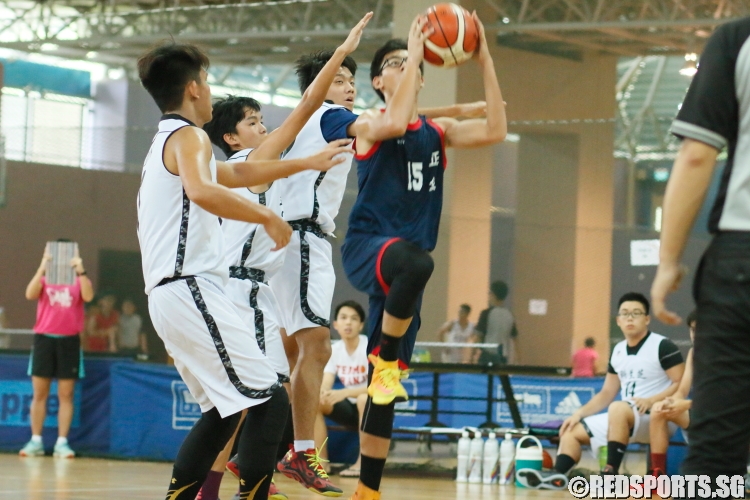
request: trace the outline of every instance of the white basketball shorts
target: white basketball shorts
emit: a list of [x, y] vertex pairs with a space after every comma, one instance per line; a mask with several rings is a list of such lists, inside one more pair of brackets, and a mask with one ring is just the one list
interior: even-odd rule
[[188, 277], [154, 288], [149, 295], [149, 311], [154, 327], [165, 346], [184, 382], [204, 413], [215, 406], [222, 417], [230, 416], [242, 410], [266, 402], [279, 386], [277, 375], [270, 362], [258, 347], [255, 338], [235, 307], [219, 286], [204, 278]]
[[240, 316], [254, 335], [258, 345], [265, 354], [282, 382], [288, 382], [290, 373], [289, 367], [281, 336], [278, 305], [274, 293], [268, 284], [251, 280], [230, 278], [225, 292], [239, 312]]
[[[599, 447], [606, 447], [608, 442], [608, 415], [606, 412], [584, 418], [582, 422], [590, 437], [590, 447], [592, 455], [596, 458], [598, 458]], [[650, 440], [650, 414], [640, 414], [632, 403], [628, 401], [634, 414], [634, 426], [631, 432], [629, 443], [634, 443], [649, 444]], [[671, 422], [668, 425], [670, 438], [676, 431], [677, 425]]]
[[287, 249], [283, 266], [271, 279], [270, 283], [276, 297], [281, 315], [281, 324], [286, 330], [286, 334], [290, 336], [302, 329], [321, 326], [328, 327], [336, 279], [332, 261], [332, 248], [328, 241], [308, 232], [301, 236], [299, 231], [294, 231]]

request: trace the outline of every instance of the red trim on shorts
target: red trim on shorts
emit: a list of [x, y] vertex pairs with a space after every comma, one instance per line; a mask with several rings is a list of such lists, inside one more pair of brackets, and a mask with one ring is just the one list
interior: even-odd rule
[[374, 143], [372, 147], [365, 154], [361, 155], [356, 153], [356, 137], [351, 147], [355, 150], [354, 158], [357, 160], [365, 160], [370, 158], [379, 148], [382, 142], [380, 141]]
[[444, 171], [447, 167], [447, 157], [445, 153], [445, 139], [444, 130], [436, 123], [430, 119], [426, 119], [426, 122], [434, 128], [438, 133], [440, 137], [442, 150], [443, 165]]
[[396, 237], [389, 240], [385, 243], [383, 245], [379, 251], [377, 258], [376, 265], [376, 276], [384, 292], [388, 295], [390, 286], [385, 282], [380, 269], [383, 256], [388, 247], [401, 239]]
[[[402, 360], [398, 358], [398, 365], [400, 370], [408, 370], [408, 364]], [[380, 346], [376, 346], [371, 353], [371, 354], [375, 356], [379, 356], [380, 348]]]

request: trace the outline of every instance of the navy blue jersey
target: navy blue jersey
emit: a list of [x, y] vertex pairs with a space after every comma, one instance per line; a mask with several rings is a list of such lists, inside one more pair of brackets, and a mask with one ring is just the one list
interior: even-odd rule
[[421, 115], [418, 122], [410, 124], [404, 136], [376, 143], [366, 154], [356, 156], [359, 192], [349, 218], [349, 234], [398, 237], [413, 243], [425, 250], [432, 251], [436, 245], [442, 207], [444, 172], [446, 161], [442, 128]]

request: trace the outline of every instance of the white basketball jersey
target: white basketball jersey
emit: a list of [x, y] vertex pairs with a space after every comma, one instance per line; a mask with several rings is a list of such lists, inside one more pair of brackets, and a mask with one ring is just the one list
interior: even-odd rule
[[[222, 226], [226, 244], [227, 266], [240, 266], [264, 271], [267, 279], [271, 278], [283, 264], [285, 249], [271, 251], [276, 245], [261, 224], [232, 220], [224, 220]], [[255, 203], [266, 206], [276, 214], [283, 217], [282, 202], [280, 195], [281, 188], [276, 180], [267, 191], [257, 194], [246, 188], [240, 188], [232, 189], [238, 194]], [[226, 162], [233, 163], [245, 161], [252, 149], [245, 149], [232, 155]]]
[[627, 400], [650, 397], [667, 389], [672, 383], [666, 372], [662, 367], [659, 357], [659, 347], [662, 340], [666, 338], [662, 335], [650, 332], [636, 354], [627, 354], [627, 341], [623, 340], [616, 345], [612, 353], [610, 363], [616, 372], [620, 380], [621, 390], [621, 399]]
[[[165, 115], [160, 122], [144, 164], [138, 198], [138, 235], [142, 256], [143, 271], [147, 294], [165, 278], [194, 275], [209, 279], [220, 286], [224, 286], [228, 278], [228, 271], [225, 260], [224, 241], [219, 218], [190, 201], [183, 188], [180, 177], [168, 171], [163, 162], [164, 145], [171, 135], [182, 127], [195, 125], [178, 115]], [[211, 179], [216, 182], [216, 162], [212, 153], [210, 164]]]
[[[338, 213], [345, 191], [347, 177], [351, 167], [354, 152], [346, 155], [346, 161], [337, 165], [326, 172], [308, 170], [297, 173], [283, 180], [284, 219], [288, 221], [303, 219], [314, 219], [320, 226], [324, 233], [332, 233], [335, 228], [334, 220]], [[284, 155], [284, 159], [293, 159], [307, 157], [318, 153], [329, 144], [325, 141], [321, 128], [321, 118], [326, 111], [345, 107], [333, 104], [325, 103], [312, 116], [297, 136], [290, 150]]]

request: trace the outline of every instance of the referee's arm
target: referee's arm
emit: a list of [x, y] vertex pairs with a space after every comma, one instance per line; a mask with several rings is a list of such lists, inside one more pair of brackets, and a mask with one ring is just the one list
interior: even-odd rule
[[673, 167], [664, 198], [659, 267], [651, 291], [653, 313], [663, 322], [674, 325], [679, 324], [681, 320], [679, 316], [665, 307], [666, 296], [678, 287], [684, 272], [680, 262], [689, 234], [708, 191], [719, 152], [737, 135], [738, 110], [735, 83], [735, 58], [731, 57], [736, 44], [729, 25], [724, 25], [717, 29], [707, 43], [700, 60], [700, 65], [671, 130], [673, 134], [683, 140]]

